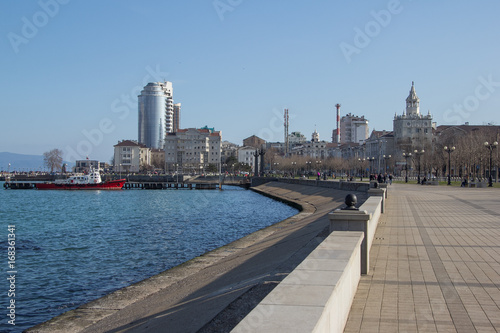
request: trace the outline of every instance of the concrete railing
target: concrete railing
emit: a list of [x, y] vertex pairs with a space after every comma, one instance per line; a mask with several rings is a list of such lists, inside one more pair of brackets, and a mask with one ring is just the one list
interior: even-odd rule
[[386, 189], [377, 189], [376, 193], [372, 191], [368, 191], [371, 196], [356, 210], [336, 210], [329, 214], [331, 234], [268, 295], [234, 328], [232, 332], [343, 332], [361, 275], [369, 272], [369, 254], [381, 214]]
[[302, 179], [286, 178], [264, 177], [253, 177], [251, 181], [252, 186], [256, 186], [272, 181], [276, 181], [284, 183], [293, 184], [312, 186], [330, 188], [340, 190], [352, 191], [367, 192], [370, 186], [369, 183], [358, 182], [354, 182], [341, 180], [324, 180]]
[[291, 332], [342, 332], [344, 328], [360, 278], [360, 248], [363, 238], [363, 232], [344, 232], [338, 231], [332, 233], [295, 269], [244, 318], [231, 332], [258, 332], [262, 333]]
[[380, 196], [373, 196], [368, 198], [363, 205], [359, 207], [359, 210], [341, 210], [339, 209], [329, 214], [330, 224], [330, 231], [362, 231], [365, 237], [361, 245], [361, 273], [366, 275], [369, 271], [369, 255], [375, 233], [383, 207], [384, 195]]

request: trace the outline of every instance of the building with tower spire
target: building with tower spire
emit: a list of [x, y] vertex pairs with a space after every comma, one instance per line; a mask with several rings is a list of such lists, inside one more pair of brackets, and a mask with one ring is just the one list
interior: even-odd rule
[[435, 123], [432, 122], [432, 116], [429, 111], [427, 115], [422, 115], [420, 112], [420, 100], [416, 93], [414, 82], [413, 82], [408, 96], [406, 99], [406, 109], [404, 110], [402, 115], [394, 115], [393, 126], [394, 138], [396, 149], [403, 151], [410, 152], [414, 149], [423, 149], [431, 145], [432, 139], [432, 129], [435, 128]]

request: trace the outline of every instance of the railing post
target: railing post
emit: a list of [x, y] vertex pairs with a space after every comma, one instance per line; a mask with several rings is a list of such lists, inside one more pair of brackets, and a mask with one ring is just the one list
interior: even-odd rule
[[370, 188], [367, 193], [368, 193], [369, 197], [374, 196], [382, 197], [381, 209], [381, 213], [384, 213], [385, 211], [385, 206], [386, 190], [382, 188]]
[[356, 196], [353, 194], [349, 194], [345, 200], [347, 207], [342, 209], [338, 209], [328, 214], [330, 222], [330, 233], [334, 231], [361, 231], [365, 234], [361, 246], [361, 274], [366, 274], [369, 272], [368, 229], [368, 224], [372, 214], [367, 213], [365, 210], [361, 211], [355, 207], [357, 200]]

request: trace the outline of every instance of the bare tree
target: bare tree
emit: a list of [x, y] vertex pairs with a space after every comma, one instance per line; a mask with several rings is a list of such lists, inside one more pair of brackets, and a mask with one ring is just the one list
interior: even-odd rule
[[54, 172], [54, 169], [61, 169], [62, 165], [63, 157], [62, 159], [63, 151], [59, 149], [54, 149], [43, 153], [44, 159], [44, 163], [47, 168], [50, 168], [51, 172]]

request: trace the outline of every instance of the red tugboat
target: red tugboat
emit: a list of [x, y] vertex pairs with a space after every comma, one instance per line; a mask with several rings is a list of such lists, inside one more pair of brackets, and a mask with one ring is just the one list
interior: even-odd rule
[[90, 174], [72, 176], [67, 179], [63, 180], [57, 180], [54, 182], [36, 183], [35, 185], [37, 189], [44, 190], [120, 190], [124, 185], [127, 179], [122, 179], [102, 182], [99, 171], [92, 168], [89, 173]]

